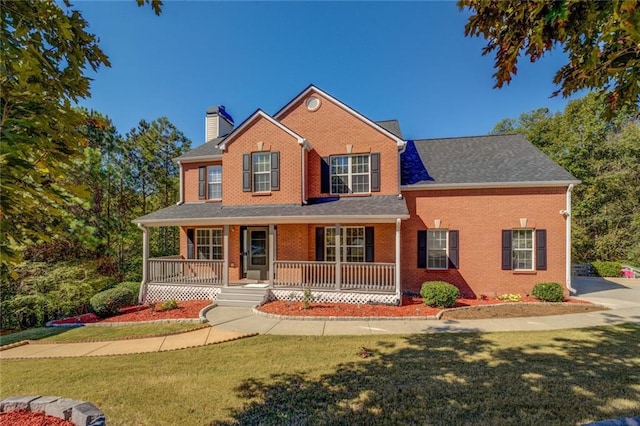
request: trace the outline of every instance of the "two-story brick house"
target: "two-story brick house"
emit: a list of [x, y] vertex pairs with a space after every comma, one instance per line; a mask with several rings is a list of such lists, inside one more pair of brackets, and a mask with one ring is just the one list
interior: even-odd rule
[[[528, 294], [535, 283], [545, 281], [563, 282], [570, 290], [570, 194], [576, 179], [519, 135], [491, 136], [404, 141], [397, 120], [374, 122], [318, 88], [309, 85], [272, 117], [259, 109], [236, 127], [222, 106], [208, 109], [206, 119], [207, 142], [175, 160], [180, 166], [180, 201], [175, 205], [136, 219], [144, 234], [144, 274], [141, 298], [148, 301], [166, 298], [186, 299], [207, 297], [220, 300], [238, 286], [261, 289], [272, 298], [298, 297], [309, 287], [317, 299], [362, 302], [398, 303], [403, 291], [417, 292], [424, 281], [445, 280], [459, 287], [465, 295], [516, 293]], [[180, 226], [180, 255], [158, 259], [148, 259], [148, 226]]]

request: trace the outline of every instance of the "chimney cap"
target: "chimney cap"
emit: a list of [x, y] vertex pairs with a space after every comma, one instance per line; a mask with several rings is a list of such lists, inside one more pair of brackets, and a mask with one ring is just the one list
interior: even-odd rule
[[233, 119], [226, 111], [224, 106], [223, 105], [220, 105], [216, 106], [211, 106], [207, 108], [206, 113], [208, 115], [219, 115], [223, 117], [229, 121], [232, 125], [234, 123]]

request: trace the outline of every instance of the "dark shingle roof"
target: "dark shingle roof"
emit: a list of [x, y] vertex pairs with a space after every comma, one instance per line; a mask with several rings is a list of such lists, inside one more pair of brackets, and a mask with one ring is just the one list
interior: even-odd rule
[[578, 182], [573, 176], [530, 143], [520, 133], [510, 135], [496, 135], [409, 141], [402, 157], [402, 185], [459, 184], [508, 183], [527, 182]]
[[221, 155], [222, 151], [218, 148], [218, 144], [222, 142], [226, 137], [221, 137], [219, 138], [215, 138], [197, 147], [178, 157], [174, 159], [176, 161], [185, 160], [204, 156]]
[[[219, 203], [187, 203], [180, 205], [174, 205], [138, 218], [133, 222], [147, 224], [171, 224], [191, 223], [195, 220], [209, 220], [213, 223], [241, 223], [245, 220], [254, 219], [263, 223], [287, 223], [287, 219], [302, 217], [307, 218], [311, 221], [334, 220], [348, 218], [366, 221], [372, 217], [382, 217], [390, 220], [394, 218], [408, 218], [408, 212], [405, 200], [394, 196], [373, 196], [369, 197], [354, 197], [311, 199], [307, 205], [264, 205], [224, 206]], [[278, 219], [269, 219], [274, 217]]]
[[401, 139], [403, 139], [402, 133], [400, 128], [399, 121], [395, 119], [391, 120], [376, 121], [376, 124], [383, 128], [397, 137]]

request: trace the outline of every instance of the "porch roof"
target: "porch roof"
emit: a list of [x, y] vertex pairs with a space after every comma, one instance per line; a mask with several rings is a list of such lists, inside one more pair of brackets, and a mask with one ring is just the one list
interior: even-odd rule
[[194, 202], [171, 206], [135, 219], [133, 222], [141, 225], [154, 226], [207, 225], [218, 224], [268, 224], [305, 223], [391, 223], [398, 219], [408, 219], [409, 215], [405, 200], [396, 196], [368, 196], [366, 197], [331, 197], [315, 199], [310, 199], [307, 205], [288, 204], [270, 205], [259, 205], [225, 206], [220, 203], [200, 202]]

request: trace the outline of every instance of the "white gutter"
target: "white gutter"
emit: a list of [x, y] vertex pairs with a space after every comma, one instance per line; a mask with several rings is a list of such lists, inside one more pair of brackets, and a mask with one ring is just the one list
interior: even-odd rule
[[173, 161], [177, 163], [194, 163], [199, 162], [212, 161], [221, 160], [222, 158], [222, 154], [219, 154], [215, 155], [208, 155], [198, 156], [183, 158], [176, 158], [171, 161]]
[[469, 183], [418, 184], [416, 185], [405, 185], [401, 186], [401, 191], [434, 190], [457, 189], [481, 189], [504, 188], [543, 187], [563, 187], [567, 185], [573, 185], [578, 183], [581, 181], [573, 180], [568, 181], [531, 181], [509, 182], [491, 182]]
[[404, 220], [409, 219], [409, 215], [382, 215], [360, 216], [269, 216], [245, 217], [225, 217], [215, 218], [211, 217], [197, 218], [171, 219], [155, 219], [147, 220], [142, 222], [134, 221], [139, 226], [184, 226], [217, 225], [231, 224], [238, 225], [256, 225], [279, 224], [305, 224], [309, 223], [326, 224], [333, 224], [337, 223], [348, 224], [379, 223], [394, 223], [398, 219]]
[[566, 209], [562, 212], [565, 216], [565, 225], [566, 229], [565, 244], [566, 242], [565, 248], [566, 266], [565, 264], [566, 274], [566, 287], [570, 292], [571, 294], [575, 294], [577, 292], [575, 288], [572, 287], [571, 254], [572, 247], [571, 240], [571, 222], [572, 210], [571, 195], [574, 184], [570, 184], [567, 189], [566, 198]]
[[184, 202], [184, 187], [183, 170], [183, 166], [181, 161], [178, 161], [179, 169], [179, 200], [177, 204], [178, 205], [182, 205]]

